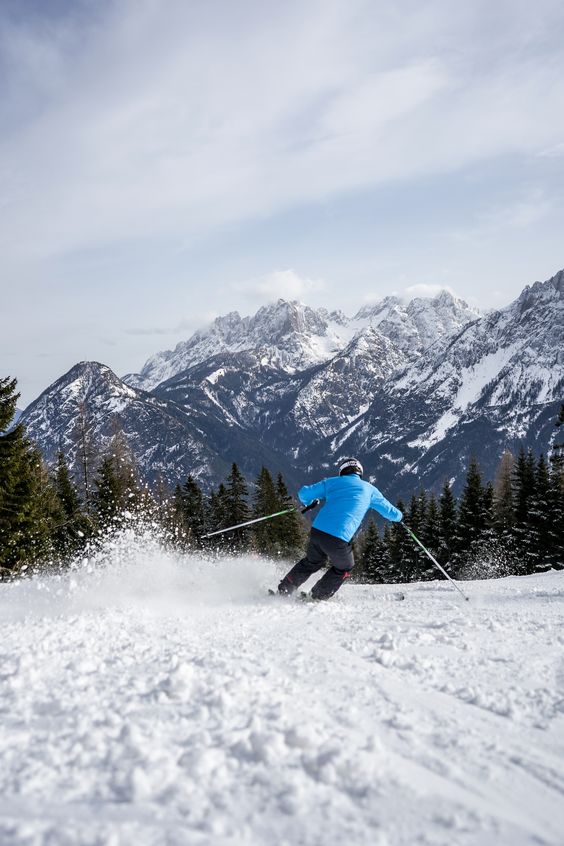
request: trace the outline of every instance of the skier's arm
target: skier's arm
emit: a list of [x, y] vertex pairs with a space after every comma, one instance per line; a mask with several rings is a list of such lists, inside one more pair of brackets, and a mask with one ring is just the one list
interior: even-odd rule
[[326, 491], [325, 480], [321, 480], [321, 481], [312, 485], [302, 487], [298, 492], [298, 497], [303, 505], [308, 505], [315, 500], [326, 499]]
[[373, 487], [371, 502], [370, 507], [375, 510], [388, 520], [395, 522], [400, 522], [403, 518], [402, 512], [390, 503], [381, 493], [377, 488]]

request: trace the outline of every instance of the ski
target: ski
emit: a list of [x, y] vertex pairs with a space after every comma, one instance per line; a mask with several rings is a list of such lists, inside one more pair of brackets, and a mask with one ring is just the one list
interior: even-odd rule
[[[309, 593], [302, 591], [297, 593], [283, 594], [276, 590], [272, 589], [268, 589], [268, 596], [274, 596], [286, 598], [290, 598], [293, 597], [303, 602], [318, 602]], [[380, 598], [386, 601], [404, 601], [406, 598], [405, 594], [400, 592], [394, 592], [396, 593], [386, 595]]]
[[316, 602], [316, 600], [309, 594], [303, 591], [289, 593], [285, 594], [273, 589], [268, 589], [268, 596], [272, 596], [279, 597], [286, 599], [293, 599], [298, 601], [307, 602]]

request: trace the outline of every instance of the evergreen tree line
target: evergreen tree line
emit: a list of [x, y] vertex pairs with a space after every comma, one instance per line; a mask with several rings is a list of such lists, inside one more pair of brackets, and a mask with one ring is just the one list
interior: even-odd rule
[[274, 480], [266, 468], [261, 469], [251, 498], [243, 475], [235, 463], [223, 484], [207, 498], [192, 475], [172, 493], [159, 484], [152, 492], [140, 482], [136, 466], [123, 434], [117, 427], [102, 455], [96, 449], [84, 407], [79, 407], [75, 430], [75, 456], [76, 478], [71, 474], [65, 455], [60, 451], [54, 468], [48, 469], [39, 451], [27, 438], [22, 425], [11, 426], [17, 404], [16, 379], [0, 378], [0, 581], [33, 567], [64, 564], [132, 516], [148, 517], [162, 529], [169, 542], [183, 549], [217, 550], [232, 553], [253, 550], [269, 556], [293, 556], [302, 547], [306, 524], [296, 511], [277, 518], [269, 527], [264, 523], [205, 541], [204, 533], [270, 513], [292, 509], [294, 505], [282, 476]]
[[[407, 506], [401, 499], [396, 505], [405, 515], [405, 522], [452, 577], [463, 579], [529, 574], [550, 569], [564, 569], [564, 443], [556, 442], [549, 463], [542, 454], [537, 459], [531, 450], [521, 449], [516, 459], [508, 450], [502, 456], [494, 482], [484, 482], [477, 460], [471, 460], [462, 494], [457, 502], [450, 484], [446, 482], [439, 497], [425, 491], [413, 496]], [[441, 573], [399, 524], [387, 523], [382, 533], [371, 520], [359, 541], [359, 567], [355, 578], [362, 581], [386, 583], [415, 581], [442, 578]], [[564, 422], [564, 405], [557, 424], [560, 428]]]
[[[97, 456], [84, 406], [78, 409], [75, 438], [76, 478], [71, 474], [63, 452], [59, 453], [55, 467], [48, 470], [38, 449], [29, 442], [21, 425], [11, 426], [18, 398], [15, 379], [0, 378], [0, 578], [9, 578], [30, 566], [62, 564], [72, 559], [86, 546], [133, 514], [148, 516], [164, 529], [169, 541], [184, 550], [195, 549], [237, 554], [248, 550], [272, 557], [298, 558], [303, 552], [306, 523], [297, 511], [289, 511], [295, 505], [280, 474], [275, 479], [263, 466], [251, 491], [235, 463], [224, 482], [207, 497], [191, 475], [172, 492], [158, 484], [152, 492], [142, 485], [126, 441], [118, 428], [103, 453]], [[408, 506], [398, 501], [407, 523], [452, 576], [465, 577], [530, 573], [543, 569], [564, 567], [562, 520], [564, 500], [564, 444], [561, 438], [555, 442], [549, 461], [522, 450], [516, 460], [509, 452], [503, 455], [494, 483], [484, 482], [476, 461], [471, 462], [463, 492], [458, 502], [447, 482], [439, 497], [423, 491], [412, 497]], [[357, 544], [357, 577], [365, 581], [398, 582], [435, 578], [441, 575], [399, 524], [386, 524], [383, 533], [370, 521]], [[206, 540], [205, 533], [287, 509], [288, 514]], [[564, 433], [564, 405], [556, 426]]]
[[[252, 551], [271, 557], [292, 557], [301, 552], [305, 537], [305, 526], [280, 472], [275, 481], [267, 468], [263, 466], [256, 479], [252, 495], [238, 466], [234, 463], [228, 476], [207, 498], [194, 478], [190, 475], [184, 484], [176, 487], [173, 501], [172, 520], [175, 536], [185, 548], [209, 549], [236, 554]], [[272, 520], [262, 522], [208, 538], [203, 537], [206, 533], [241, 524], [253, 519], [284, 511], [288, 512]]]

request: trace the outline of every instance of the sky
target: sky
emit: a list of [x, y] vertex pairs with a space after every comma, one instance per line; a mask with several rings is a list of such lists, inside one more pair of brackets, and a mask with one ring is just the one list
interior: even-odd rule
[[22, 0], [0, 0], [0, 375], [17, 376], [23, 407], [79, 360], [100, 360], [121, 375], [139, 369], [152, 353], [173, 347], [215, 316], [235, 309], [246, 315], [280, 296], [351, 313], [386, 295], [433, 295], [443, 286], [484, 310], [509, 304], [528, 283], [549, 278], [564, 267], [564, 10], [561, 0], [425, 0]]

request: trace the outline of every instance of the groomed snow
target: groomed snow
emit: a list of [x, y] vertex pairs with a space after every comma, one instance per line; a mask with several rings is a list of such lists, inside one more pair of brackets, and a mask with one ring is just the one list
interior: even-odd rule
[[277, 584], [277, 567], [253, 558], [209, 563], [195, 558], [176, 558], [162, 551], [156, 541], [127, 534], [96, 561], [85, 562], [68, 576], [0, 585], [0, 720], [0, 843], [12, 846], [157, 846], [261, 846], [405, 846], [505, 846], [564, 843], [564, 573], [463, 584], [472, 600], [464, 604], [445, 582], [406, 585], [404, 602], [393, 600], [397, 587], [346, 585], [330, 603], [313, 605], [264, 596], [266, 586]]

